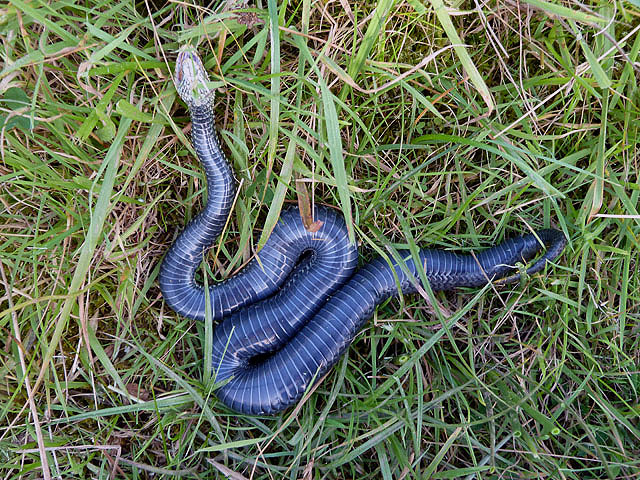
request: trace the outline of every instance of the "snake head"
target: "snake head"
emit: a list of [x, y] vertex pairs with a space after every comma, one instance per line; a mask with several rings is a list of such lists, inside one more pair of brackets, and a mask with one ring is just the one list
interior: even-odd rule
[[209, 78], [202, 62], [194, 48], [190, 46], [185, 46], [179, 50], [178, 57], [176, 63], [174, 82], [178, 93], [185, 103], [190, 107], [203, 105], [212, 101], [213, 92], [209, 87]]

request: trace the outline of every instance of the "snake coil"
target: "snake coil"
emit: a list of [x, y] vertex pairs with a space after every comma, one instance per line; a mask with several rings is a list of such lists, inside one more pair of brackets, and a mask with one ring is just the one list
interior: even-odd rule
[[566, 241], [559, 231], [548, 229], [508, 240], [473, 256], [438, 250], [420, 249], [418, 265], [409, 256], [402, 267], [378, 258], [356, 271], [358, 255], [356, 246], [350, 243], [343, 218], [330, 209], [316, 206], [313, 217], [323, 223], [318, 232], [312, 233], [303, 228], [298, 209], [286, 209], [261, 252], [239, 273], [220, 284], [210, 286], [208, 292], [195, 280], [195, 274], [206, 252], [223, 230], [235, 193], [235, 184], [230, 167], [221, 149], [214, 125], [213, 96], [203, 64], [193, 49], [185, 48], [178, 55], [175, 76], [177, 91], [190, 109], [192, 143], [206, 174], [208, 200], [203, 210], [189, 223], [170, 248], [161, 265], [159, 283], [165, 301], [177, 313], [193, 319], [203, 319], [208, 298], [212, 321], [221, 321], [214, 331], [212, 360], [217, 382], [223, 383], [216, 391], [217, 398], [234, 410], [248, 414], [273, 414], [293, 405], [313, 382], [321, 377], [334, 365], [379, 303], [398, 293], [398, 281], [403, 293], [414, 293], [419, 269], [423, 270], [433, 290], [483, 286], [490, 280], [516, 281], [519, 277], [514, 266], [519, 262], [528, 263], [545, 246], [547, 251], [526, 271], [530, 274], [537, 272], [561, 253]]

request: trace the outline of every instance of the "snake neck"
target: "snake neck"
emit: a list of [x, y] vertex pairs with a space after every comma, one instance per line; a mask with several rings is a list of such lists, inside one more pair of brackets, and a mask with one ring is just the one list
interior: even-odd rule
[[202, 244], [195, 247], [201, 252], [203, 248], [207, 248], [221, 233], [232, 205], [235, 192], [235, 181], [229, 164], [221, 148], [215, 127], [213, 108], [209, 103], [197, 106], [191, 106], [192, 130], [191, 128], [192, 143], [205, 174], [207, 187], [207, 200], [201, 213], [190, 223], [197, 223], [197, 229], [204, 229], [207, 235], [202, 235]]
[[221, 148], [216, 132], [212, 104], [190, 105], [192, 124], [191, 134], [193, 146], [205, 173], [207, 188], [207, 200], [202, 211], [190, 221], [171, 247], [162, 264], [160, 275], [160, 286], [165, 299], [174, 310], [186, 316], [193, 316], [192, 311], [204, 309], [194, 304], [204, 302], [203, 287], [196, 281], [195, 274], [203, 260], [206, 252], [215, 242], [222, 232], [233, 203], [235, 192], [235, 182], [231, 169]]

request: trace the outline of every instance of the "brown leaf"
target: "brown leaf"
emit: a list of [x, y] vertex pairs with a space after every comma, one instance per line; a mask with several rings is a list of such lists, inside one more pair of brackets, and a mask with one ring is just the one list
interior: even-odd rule
[[323, 224], [323, 222], [318, 220], [314, 222], [313, 217], [311, 201], [305, 183], [304, 179], [296, 179], [296, 188], [299, 208], [302, 221], [306, 230], [312, 233], [319, 231]]

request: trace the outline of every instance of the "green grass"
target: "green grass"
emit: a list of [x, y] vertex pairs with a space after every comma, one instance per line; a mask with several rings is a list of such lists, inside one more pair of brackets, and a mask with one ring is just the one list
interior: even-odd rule
[[[416, 0], [367, 2], [254, 1], [240, 17], [214, 1], [211, 11], [180, 3], [13, 0], [0, 7], [0, 339], [0, 471], [2, 478], [220, 478], [287, 479], [554, 478], [637, 478], [640, 467], [640, 295], [639, 134], [640, 6], [637, 1], [579, 3], [559, 0], [462, 2]], [[304, 402], [276, 417], [242, 417], [217, 402], [204, 353], [211, 328], [176, 316], [163, 303], [157, 285], [157, 265], [176, 233], [201, 207], [204, 179], [187, 140], [188, 115], [170, 81], [176, 49], [186, 42], [196, 45], [219, 88], [217, 113], [221, 137], [241, 185], [232, 222], [210, 267], [217, 280], [233, 274], [254, 252], [283, 206], [305, 196], [342, 209], [364, 260], [416, 244], [471, 252], [534, 228], [556, 226], [570, 241], [556, 265], [516, 286], [442, 293], [392, 300], [379, 307], [341, 361]]]

